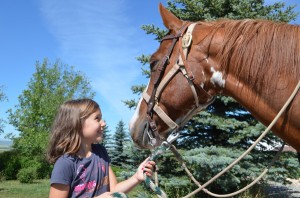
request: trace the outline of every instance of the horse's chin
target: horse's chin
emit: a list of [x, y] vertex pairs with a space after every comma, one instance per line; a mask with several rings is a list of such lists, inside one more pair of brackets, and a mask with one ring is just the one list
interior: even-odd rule
[[154, 138], [156, 139], [151, 141], [150, 137], [149, 139], [148, 130], [149, 130], [145, 125], [145, 127], [139, 139], [134, 141], [136, 147], [138, 147], [140, 149], [153, 149], [159, 146], [160, 144], [161, 146], [162, 140], [158, 138]]

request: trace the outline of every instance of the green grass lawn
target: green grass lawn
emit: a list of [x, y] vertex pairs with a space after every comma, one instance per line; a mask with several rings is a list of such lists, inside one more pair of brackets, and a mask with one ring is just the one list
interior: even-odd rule
[[[49, 179], [46, 179], [42, 180], [36, 180], [34, 183], [30, 184], [23, 184], [21, 183], [17, 180], [1, 181], [0, 184], [0, 197], [17, 198], [47, 198], [49, 195], [50, 184], [50, 180]], [[158, 196], [154, 195], [150, 195], [148, 190], [144, 189], [143, 189], [142, 185], [139, 185], [131, 191], [128, 195], [131, 198], [155, 198]], [[254, 195], [249, 194], [249, 192], [246, 192], [237, 197], [242, 198], [250, 198], [257, 197], [261, 198], [265, 197], [259, 192]]]
[[[49, 195], [50, 184], [50, 180], [49, 179], [46, 179], [42, 180], [36, 180], [34, 183], [30, 184], [23, 184], [16, 180], [12, 180], [4, 181], [0, 182], [0, 197], [17, 198], [47, 198]], [[144, 189], [140, 186], [137, 186], [133, 191], [129, 193], [129, 197], [138, 197], [139, 192], [140, 193], [144, 193]], [[149, 196], [144, 196], [145, 198]]]
[[46, 180], [38, 180], [31, 184], [21, 184], [19, 181], [15, 180], [4, 181], [0, 182], [0, 197], [17, 198], [44, 198], [48, 197], [49, 193], [49, 179], [44, 179]]

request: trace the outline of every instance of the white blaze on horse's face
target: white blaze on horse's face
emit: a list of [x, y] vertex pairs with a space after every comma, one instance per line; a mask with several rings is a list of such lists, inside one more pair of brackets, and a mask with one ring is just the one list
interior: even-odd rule
[[139, 101], [136, 109], [133, 116], [130, 121], [129, 125], [129, 129], [133, 129], [133, 127], [137, 121], [137, 120], [139, 116], [139, 111], [141, 103], [143, 99], [142, 96]]
[[[131, 136], [133, 140], [136, 144], [136, 145], [140, 147], [144, 138], [144, 134], [139, 133], [140, 131], [144, 131], [145, 129], [145, 123], [147, 122], [144, 117], [140, 115], [140, 111], [142, 104], [143, 100], [144, 100], [142, 96], [139, 101], [133, 116], [130, 121], [129, 124], [129, 129]], [[148, 90], [149, 85], [150, 81], [149, 81], [147, 86], [145, 90]]]
[[212, 66], [211, 68], [212, 76], [210, 80], [210, 81], [214, 86], [218, 86], [222, 88], [226, 87], [225, 86], [225, 79], [224, 81], [222, 72], [218, 71], [216, 71]]

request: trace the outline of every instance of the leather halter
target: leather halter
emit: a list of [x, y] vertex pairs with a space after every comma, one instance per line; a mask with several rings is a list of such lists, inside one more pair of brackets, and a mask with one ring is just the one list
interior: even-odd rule
[[[167, 53], [160, 62], [160, 64], [157, 69], [158, 71], [154, 77], [154, 85], [153, 90], [151, 96], [147, 95], [146, 89], [143, 93], [143, 97], [147, 104], [148, 105], [147, 114], [148, 121], [146, 130], [152, 146], [155, 146], [156, 142], [156, 137], [162, 140], [166, 139], [159, 135], [156, 123], [153, 119], [153, 111], [169, 126], [173, 133], [173, 136], [177, 138], [178, 134], [174, 135], [174, 131], [176, 134], [180, 128], [194, 115], [201, 110], [206, 107], [213, 102], [214, 99], [215, 98], [208, 93], [200, 86], [197, 87], [200, 91], [202, 93], [208, 98], [207, 103], [203, 105], [199, 105], [199, 101], [195, 86], [193, 82], [194, 76], [190, 69], [190, 68], [186, 61], [188, 50], [192, 41], [192, 32], [196, 24], [194, 23], [186, 22], [180, 29], [176, 35], [168, 35], [162, 38], [161, 42], [172, 39], [172, 44], [168, 49]], [[191, 88], [195, 101], [195, 107], [187, 113], [187, 114], [179, 124], [175, 122], [160, 108], [159, 104], [159, 100], [163, 90], [170, 81], [180, 70], [187, 80]], [[181, 42], [180, 53], [178, 59], [170, 71], [163, 78], [165, 70], [168, 64], [174, 48], [178, 40], [180, 44]]]

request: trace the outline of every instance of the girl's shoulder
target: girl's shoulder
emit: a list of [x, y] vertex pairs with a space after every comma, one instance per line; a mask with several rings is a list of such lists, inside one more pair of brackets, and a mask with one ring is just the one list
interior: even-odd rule
[[107, 161], [110, 161], [106, 148], [104, 146], [100, 144], [92, 144], [92, 147], [94, 154], [98, 155], [102, 158]]
[[74, 157], [65, 154], [58, 158], [54, 165], [52, 172], [51, 179], [51, 183], [57, 183], [70, 184], [74, 175], [74, 171], [76, 171], [76, 160]]
[[77, 157], [74, 155], [65, 154], [61, 156], [57, 159], [57, 160], [55, 164], [61, 164], [70, 165], [68, 166], [75, 164], [73, 163], [77, 161]]

